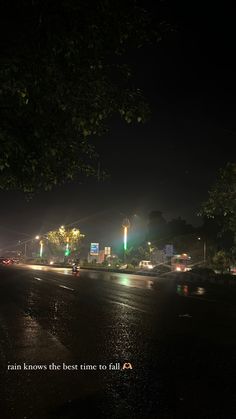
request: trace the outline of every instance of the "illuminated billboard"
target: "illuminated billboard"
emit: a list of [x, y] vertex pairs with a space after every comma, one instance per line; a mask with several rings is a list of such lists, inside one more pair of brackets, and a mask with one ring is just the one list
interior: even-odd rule
[[99, 243], [91, 243], [90, 246], [90, 255], [99, 255]]
[[105, 247], [104, 252], [106, 256], [110, 256], [111, 254], [111, 247]]

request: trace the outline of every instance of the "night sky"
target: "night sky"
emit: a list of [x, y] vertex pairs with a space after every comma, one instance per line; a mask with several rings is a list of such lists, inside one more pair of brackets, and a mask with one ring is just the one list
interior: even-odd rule
[[[128, 125], [115, 118], [109, 122], [110, 131], [103, 137], [94, 139], [101, 156], [101, 165], [109, 174], [109, 178], [103, 183], [91, 178], [83, 184], [75, 183], [56, 188], [51, 192], [38, 194], [28, 203], [22, 193], [0, 191], [0, 248], [35, 234], [46, 233], [48, 229], [80, 220], [78, 224], [87, 237], [88, 241], [97, 241], [105, 245], [117, 245], [121, 239], [120, 226], [123, 215], [137, 214], [135, 221], [137, 228], [145, 230], [148, 214], [152, 210], [161, 210], [166, 219], [179, 216], [196, 225], [202, 222], [196, 215], [202, 201], [206, 199], [209, 187], [214, 182], [217, 170], [229, 161], [235, 161], [235, 147], [234, 143], [236, 135], [235, 112], [235, 67], [233, 63], [235, 55], [235, 27], [232, 11], [214, 4], [214, 9], [206, 6], [206, 2], [163, 2], [167, 19], [176, 27], [176, 31], [156, 46], [147, 47], [129, 58], [134, 67], [136, 85], [142, 89], [150, 105], [152, 113], [149, 121], [144, 125]], [[149, 2], [153, 15], [158, 12], [154, 2]]]

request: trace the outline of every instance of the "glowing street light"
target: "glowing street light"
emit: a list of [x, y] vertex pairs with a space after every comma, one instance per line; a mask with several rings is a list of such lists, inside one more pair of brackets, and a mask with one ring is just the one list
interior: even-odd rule
[[39, 234], [38, 236], [37, 234], [35, 237], [36, 240], [39, 240], [40, 238]]
[[66, 242], [65, 254], [64, 252], [65, 257], [69, 256], [70, 255], [69, 242], [69, 237], [68, 236], [66, 240], [67, 244]]
[[122, 226], [124, 231], [122, 232], [124, 233], [123, 237], [123, 241], [124, 257], [124, 261], [126, 258], [127, 245], [128, 237], [128, 228], [130, 228], [130, 222], [128, 218], [125, 218], [123, 221]]
[[43, 242], [44, 241], [40, 240], [40, 258], [42, 258], [43, 254]]
[[124, 250], [127, 250], [127, 237], [128, 229], [125, 225], [124, 230]]

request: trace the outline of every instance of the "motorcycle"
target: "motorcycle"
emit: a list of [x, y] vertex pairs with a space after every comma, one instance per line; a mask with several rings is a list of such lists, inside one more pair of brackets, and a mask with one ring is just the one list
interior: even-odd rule
[[78, 266], [74, 264], [72, 267], [72, 275], [77, 276], [78, 276], [79, 272], [79, 267]]

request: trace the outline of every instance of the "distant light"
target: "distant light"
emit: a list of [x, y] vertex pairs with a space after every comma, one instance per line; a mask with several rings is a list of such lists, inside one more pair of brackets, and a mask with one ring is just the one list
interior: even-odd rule
[[176, 271], [179, 271], [177, 272], [181, 271], [181, 268], [180, 267], [176, 267]]
[[53, 265], [54, 263], [54, 261], [50, 261], [50, 265]]
[[35, 237], [36, 240], [39, 240], [40, 238], [39, 234], [38, 236], [37, 234]]
[[151, 242], [148, 242], [149, 247], [151, 244]]

